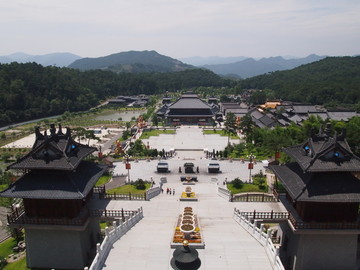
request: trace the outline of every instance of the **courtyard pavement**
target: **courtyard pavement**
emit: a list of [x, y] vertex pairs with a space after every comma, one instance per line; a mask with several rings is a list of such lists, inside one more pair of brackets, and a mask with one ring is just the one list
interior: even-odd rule
[[[211, 135], [202, 137], [201, 129], [194, 127], [189, 128], [185, 127], [178, 129], [177, 135], [169, 135], [175, 138], [160, 139], [156, 137], [151, 137], [149, 143], [151, 147], [182, 149], [176, 156], [168, 160], [170, 173], [156, 173], [156, 167], [157, 161], [148, 161], [131, 162], [130, 179], [135, 180], [139, 178], [146, 180], [152, 179], [158, 184], [161, 177], [167, 177], [167, 182], [163, 185], [164, 193], [148, 201], [110, 201], [106, 208], [132, 210], [143, 207], [144, 218], [119, 240], [114, 245], [105, 263], [104, 269], [114, 270], [125, 269], [171, 269], [170, 262], [174, 250], [169, 247], [175, 228], [177, 218], [186, 206], [191, 206], [198, 216], [205, 244], [205, 249], [198, 249], [201, 265], [200, 269], [214, 270], [225, 269], [272, 269], [270, 261], [266, 254], [265, 250], [252, 236], [233, 220], [232, 216], [235, 207], [242, 211], [286, 211], [281, 203], [264, 203], [228, 202], [217, 194], [218, 186], [222, 186], [225, 179], [230, 181], [237, 177], [244, 180], [249, 179], [249, 171], [246, 162], [235, 161], [231, 162], [227, 160], [219, 161], [221, 170], [220, 174], [208, 174], [207, 169], [207, 160], [201, 148], [217, 149], [222, 150], [227, 143], [227, 138]], [[180, 194], [186, 189], [179, 179], [185, 173], [179, 173], [179, 165], [184, 170], [183, 166], [184, 162], [192, 162], [199, 167], [199, 173], [189, 174], [197, 176], [199, 181], [196, 185], [191, 186], [198, 198], [198, 202], [183, 202], [179, 200]], [[128, 173], [123, 163], [115, 163], [116, 167], [114, 173], [124, 175]], [[263, 163], [259, 162], [254, 167], [252, 174], [261, 170], [265, 172]], [[166, 188], [175, 189], [175, 195], [166, 194]]]

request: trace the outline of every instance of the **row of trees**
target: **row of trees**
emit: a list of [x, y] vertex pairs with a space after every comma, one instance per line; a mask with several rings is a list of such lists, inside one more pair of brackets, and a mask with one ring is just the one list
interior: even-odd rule
[[[225, 150], [226, 156], [239, 157], [243, 157], [251, 152], [258, 156], [274, 156], [275, 152], [279, 152], [282, 148], [301, 143], [305, 141], [312, 131], [319, 132], [320, 128], [324, 129], [328, 121], [324, 121], [319, 117], [312, 116], [307, 120], [304, 121], [301, 126], [292, 123], [289, 127], [282, 127], [278, 126], [272, 129], [256, 127], [252, 121], [250, 116], [246, 116], [241, 119], [241, 123], [238, 125], [234, 124], [233, 128], [241, 130], [242, 133], [245, 137], [245, 142], [238, 145], [229, 145]], [[352, 150], [355, 154], [360, 156], [360, 137], [357, 135], [360, 134], [360, 117], [353, 117], [348, 122], [338, 121], [331, 121], [332, 133], [333, 135], [336, 131], [338, 135], [345, 130], [347, 140]]]
[[119, 95], [153, 94], [201, 86], [208, 87], [213, 86], [226, 87], [233, 85], [233, 81], [224, 79], [210, 71], [197, 69], [168, 73], [114, 73], [110, 71], [94, 70], [82, 72], [74, 69], [53, 67], [44, 67], [35, 63], [20, 64], [15, 62], [10, 64], [0, 64], [0, 126], [53, 115], [59, 115], [67, 111], [72, 112], [85, 111], [99, 104], [102, 100]]

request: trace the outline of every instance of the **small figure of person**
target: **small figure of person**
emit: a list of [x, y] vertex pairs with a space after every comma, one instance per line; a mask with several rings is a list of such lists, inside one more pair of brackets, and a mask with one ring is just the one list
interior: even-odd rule
[[172, 191], [171, 192], [171, 187], [169, 190], [169, 194], [171, 195]]
[[175, 195], [175, 189], [173, 189], [173, 195]]
[[162, 187], [161, 189], [161, 193], [163, 194], [163, 190], [164, 191]]

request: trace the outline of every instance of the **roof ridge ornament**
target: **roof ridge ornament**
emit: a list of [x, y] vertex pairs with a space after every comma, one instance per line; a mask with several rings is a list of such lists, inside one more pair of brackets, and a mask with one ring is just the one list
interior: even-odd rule
[[35, 130], [36, 139], [43, 139], [44, 137], [44, 135], [40, 132], [40, 128], [41, 127], [37, 126], [36, 125]]

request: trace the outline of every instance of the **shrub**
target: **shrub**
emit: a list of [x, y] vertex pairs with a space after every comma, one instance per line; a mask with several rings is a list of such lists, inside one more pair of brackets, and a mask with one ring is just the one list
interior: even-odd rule
[[136, 180], [134, 183], [134, 187], [135, 185], [136, 189], [141, 190], [145, 190], [146, 188], [146, 186], [144, 180], [140, 179]]
[[231, 182], [234, 188], [240, 189], [242, 188], [244, 183], [238, 178], [236, 178]]

